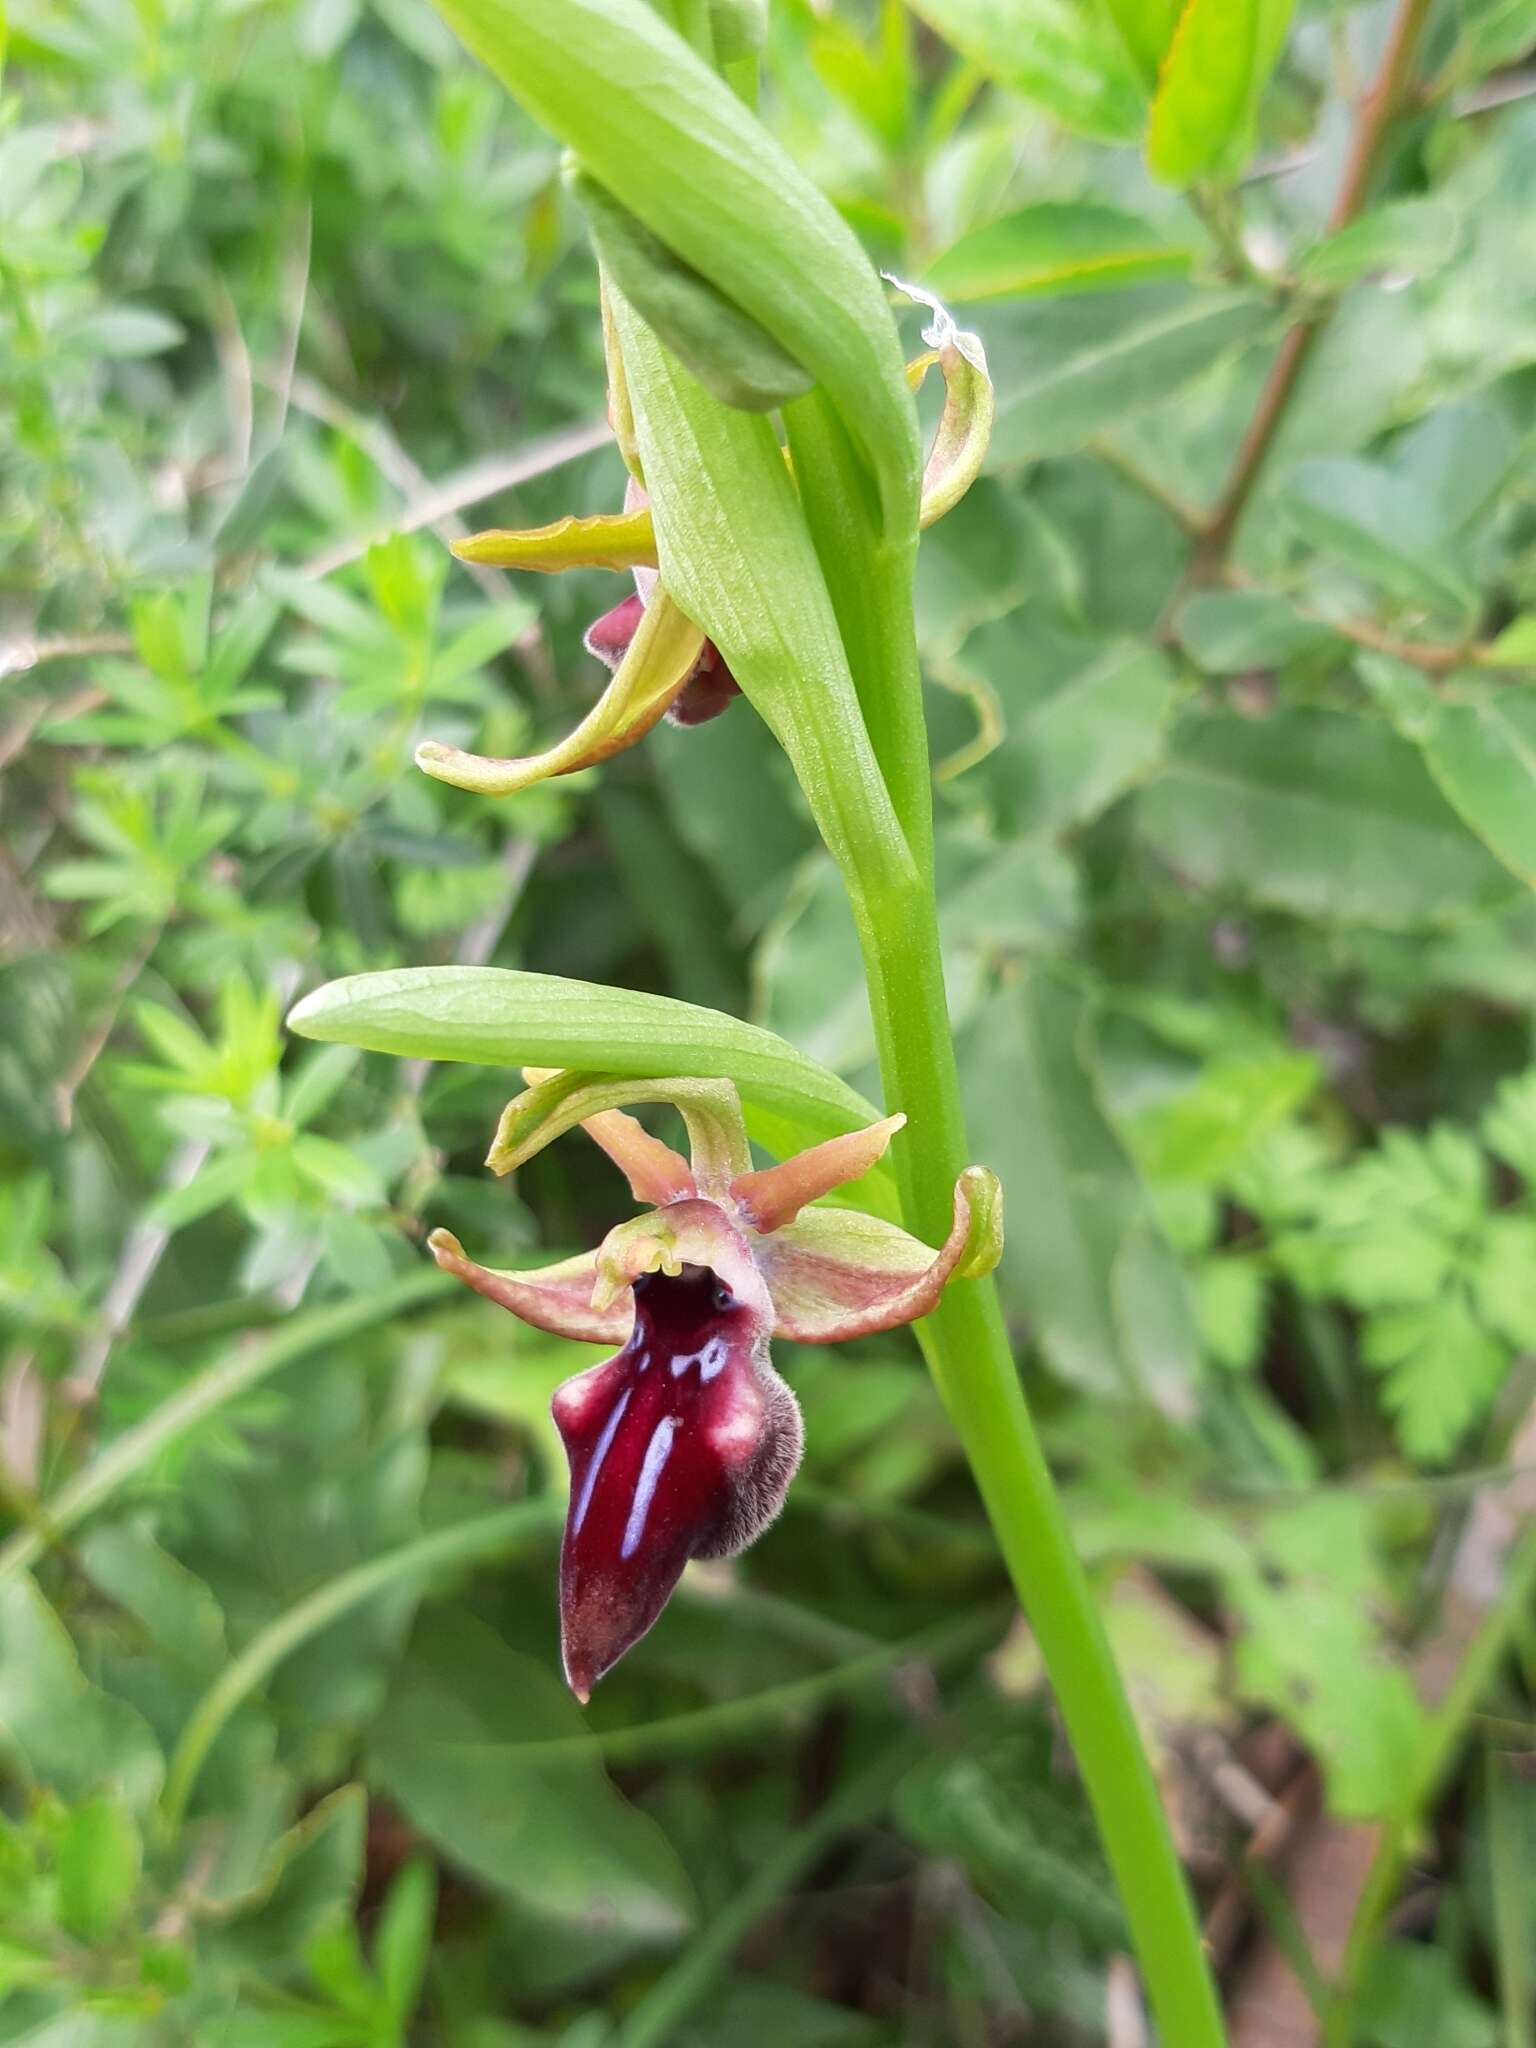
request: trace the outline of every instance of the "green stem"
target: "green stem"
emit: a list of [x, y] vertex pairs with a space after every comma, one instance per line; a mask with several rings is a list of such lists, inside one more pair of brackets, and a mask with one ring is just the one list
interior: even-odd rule
[[[824, 572], [864, 718], [897, 817], [920, 874], [931, 874], [933, 829], [929, 761], [916, 645], [911, 629], [915, 548], [893, 549], [881, 540], [879, 509], [872, 484], [834, 407], [819, 389], [783, 409], [789, 451], [810, 533]], [[857, 507], [860, 517], [849, 519], [850, 507]]]
[[[1120, 1893], [1150, 2000], [1164, 2041], [1179, 2048], [1222, 2048], [1224, 2028], [1191, 1899], [1133, 1715], [1063, 1514], [1020, 1383], [994, 1284], [987, 1280], [953, 1283], [919, 1331], [932, 1372], [966, 1454], [1015, 1589], [1037, 1637]], [[905, 1218], [918, 1235], [940, 1242], [947, 1231], [952, 1185], [969, 1158], [943, 980], [935, 900], [930, 883], [899, 892], [862, 889], [854, 873], [866, 970], [887, 1103], [905, 1109], [910, 1123], [894, 1153]], [[906, 687], [916, 665], [902, 664], [887, 686]]]
[[294, 1650], [357, 1606], [386, 1589], [432, 1569], [487, 1555], [502, 1555], [527, 1538], [543, 1536], [560, 1527], [564, 1503], [556, 1498], [522, 1502], [417, 1539], [327, 1581], [257, 1634], [203, 1695], [184, 1727], [167, 1774], [159, 1815], [167, 1838], [176, 1833], [206, 1757], [230, 1718]]
[[120, 1437], [40, 1506], [41, 1524], [14, 1533], [0, 1549], [0, 1581], [31, 1566], [44, 1552], [50, 1539], [64, 1534], [100, 1506], [166, 1448], [202, 1420], [282, 1368], [317, 1349], [335, 1345], [358, 1332], [449, 1291], [454, 1282], [436, 1271], [419, 1272], [377, 1293], [358, 1297], [292, 1320], [274, 1337], [238, 1347], [224, 1360], [202, 1372]]
[[1497, 1974], [1504, 2029], [1504, 2048], [1536, 2048], [1536, 1974], [1532, 1967], [1529, 1927], [1529, 1905], [1536, 1874], [1529, 1866], [1519, 1811], [1494, 1748], [1485, 1750], [1485, 1809], [1487, 1822], [1490, 1889], [1492, 1893]]
[[1456, 1755], [1474, 1715], [1498, 1667], [1510, 1649], [1536, 1592], [1536, 1523], [1525, 1528], [1509, 1560], [1497, 1598], [1489, 1608], [1443, 1696], [1428, 1719], [1415, 1764], [1406, 1781], [1397, 1808], [1386, 1821], [1354, 1915], [1324, 2031], [1325, 2048], [1348, 2048], [1353, 2036], [1353, 2013], [1363, 1974], [1383, 1922], [1398, 1891], [1416, 1834]]

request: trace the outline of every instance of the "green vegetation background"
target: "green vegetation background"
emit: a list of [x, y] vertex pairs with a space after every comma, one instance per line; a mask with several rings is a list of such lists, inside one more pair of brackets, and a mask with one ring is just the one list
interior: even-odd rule
[[[616, 1176], [572, 1142], [504, 1186], [478, 1165], [511, 1079], [294, 1047], [280, 1018], [305, 988], [361, 968], [470, 959], [661, 990], [760, 1019], [868, 1086], [873, 1047], [843, 899], [782, 761], [747, 707], [499, 807], [428, 782], [409, 763], [425, 734], [505, 755], [570, 726], [598, 687], [580, 635], [620, 586], [457, 568], [446, 537], [615, 505], [623, 472], [604, 435], [594, 273], [556, 156], [417, 0], [20, 0], [0, 105], [0, 1442], [0, 2042], [319, 2048], [1100, 2042], [1122, 1934], [1112, 1893], [955, 1448], [908, 1341], [785, 1358], [807, 1414], [808, 1460], [782, 1524], [740, 1566], [701, 1574], [582, 1716], [558, 1684], [552, 1571], [563, 1479], [547, 1396], [587, 1356], [423, 1275], [422, 1232], [445, 1223], [495, 1265], [585, 1245], [623, 1212]], [[949, 973], [978, 1149], [1010, 1191], [1005, 1291], [1026, 1373], [1233, 1987], [1265, 1941], [1305, 1952], [1304, 1894], [1243, 1860], [1279, 1794], [1313, 1768], [1341, 1828], [1393, 1819], [1442, 1753], [1431, 1680], [1500, 1616], [1514, 1649], [1457, 1708], [1445, 1793], [1418, 1833], [1407, 1909], [1374, 1953], [1356, 2024], [1372, 2048], [1529, 2048], [1536, 1935], [1535, 1642], [1511, 1466], [1531, 1462], [1536, 1320], [1536, 135], [1529, 3], [1437, 5], [1369, 207], [1339, 236], [1319, 235], [1388, 9], [1304, 7], [1263, 104], [1246, 178], [1170, 192], [1134, 147], [1144, 112], [1092, 12], [1030, 0], [1052, 62], [1016, 62], [982, 6], [924, 6], [965, 57], [897, 9], [783, 3], [769, 41], [767, 115], [889, 266], [937, 281], [986, 339], [1000, 402], [989, 474], [923, 545], [920, 624], [936, 753]], [[1191, 577], [1191, 525], [1217, 498], [1280, 335], [1304, 311], [1328, 318], [1221, 581]]]

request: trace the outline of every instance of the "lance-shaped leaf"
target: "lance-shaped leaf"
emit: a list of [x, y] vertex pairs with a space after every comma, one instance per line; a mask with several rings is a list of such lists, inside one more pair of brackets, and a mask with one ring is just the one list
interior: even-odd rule
[[722, 406], [662, 345], [617, 292], [612, 306], [626, 364], [638, 437], [655, 513], [663, 582], [718, 647], [736, 680], [787, 752], [827, 845], [840, 864], [893, 888], [911, 884], [912, 862], [865, 729], [836, 618], [809, 530], [768, 420]]
[[449, 544], [456, 558], [472, 564], [549, 573], [594, 566], [618, 570], [657, 566], [654, 526], [647, 506], [619, 513], [566, 517], [535, 529], [488, 529]]
[[496, 796], [514, 793], [546, 779], [584, 769], [623, 751], [655, 726], [686, 685], [703, 648], [704, 636], [659, 589], [637, 628], [625, 654], [598, 702], [566, 739], [542, 754], [516, 759], [487, 758], [437, 742], [425, 741], [416, 750], [417, 765], [436, 779], [479, 794]]
[[490, 967], [447, 966], [379, 971], [335, 980], [305, 997], [288, 1016], [289, 1028], [302, 1037], [414, 1058], [516, 1068], [532, 1066], [643, 1076], [724, 1077], [734, 1081], [744, 1099], [772, 1114], [775, 1150], [868, 1125], [879, 1111], [847, 1083], [770, 1031], [713, 1010], [667, 997], [572, 979]]
[[775, 1303], [776, 1334], [799, 1342], [828, 1343], [886, 1330], [928, 1314], [951, 1278], [976, 1278], [992, 1270], [1001, 1254], [1003, 1197], [1000, 1182], [988, 1169], [972, 1166], [958, 1178], [955, 1189], [952, 1226], [943, 1246], [935, 1251], [895, 1225], [855, 1210], [811, 1209], [758, 1243], [755, 1254]]
[[719, 1285], [717, 1269], [692, 1266], [635, 1281], [634, 1329], [623, 1352], [560, 1386], [551, 1406], [571, 1463], [571, 1501], [562, 1551], [560, 1594], [563, 1659], [569, 1684], [583, 1702], [599, 1677], [654, 1624], [690, 1558], [731, 1555], [755, 1539], [776, 1515], [801, 1456], [803, 1434], [798, 1405], [767, 1359], [768, 1312], [760, 1299], [741, 1299]]
[[913, 517], [920, 469], [916, 425], [894, 329], [873, 269], [843, 218], [730, 89], [643, 0], [435, 0], [442, 16], [544, 126], [575, 150], [586, 170], [672, 250], [768, 333], [830, 393], [876, 480], [886, 528], [898, 535]]
[[625, 295], [667, 345], [722, 402], [750, 410], [770, 410], [810, 389], [814, 378], [763, 327], [649, 231], [624, 204], [578, 166], [569, 176], [568, 185], [587, 217], [590, 235], [604, 274]]
[[935, 362], [940, 366], [945, 385], [945, 402], [935, 437], [926, 459], [922, 481], [919, 522], [925, 528], [941, 518], [959, 502], [980, 472], [989, 444], [995, 412], [994, 390], [980, 336], [960, 329], [941, 302], [930, 293], [886, 273], [889, 282], [932, 315], [923, 335], [930, 352], [908, 365], [908, 378], [916, 391]]
[[1196, 257], [1193, 247], [1169, 243], [1150, 221], [1099, 201], [1045, 201], [1036, 203], [970, 230], [925, 268], [930, 286], [948, 299], [960, 302], [1114, 290], [1161, 277], [1187, 275]]
[[[643, 1154], [648, 1191], [640, 1199], [671, 1201], [678, 1192], [723, 1192], [750, 1169], [751, 1154], [737, 1090], [729, 1080], [664, 1077], [640, 1078], [572, 1070], [547, 1075], [533, 1069], [534, 1084], [505, 1107], [486, 1164], [499, 1175], [514, 1170], [564, 1132], [581, 1123], [601, 1145], [607, 1132], [621, 1138], [627, 1154], [639, 1160], [642, 1154], [631, 1133], [641, 1128], [626, 1118], [630, 1131], [606, 1123], [593, 1130], [601, 1118], [636, 1102], [667, 1103], [679, 1109], [688, 1132], [693, 1166], [652, 1138]], [[675, 1192], [658, 1196], [648, 1189], [663, 1180]]]
[[1183, 0], [1175, 33], [1162, 58], [1147, 139], [1147, 161], [1154, 174], [1170, 184], [1186, 185], [1209, 173], [1232, 173], [1250, 145], [1258, 98], [1282, 49], [1293, 0]]
[[600, 1308], [593, 1308], [592, 1297], [598, 1276], [597, 1253], [590, 1251], [540, 1269], [518, 1271], [486, 1268], [469, 1259], [456, 1237], [440, 1228], [429, 1235], [428, 1245], [438, 1266], [531, 1325], [557, 1335], [591, 1343], [622, 1342], [630, 1329], [633, 1314], [627, 1296], [612, 1297]]
[[759, 1232], [774, 1232], [793, 1220], [805, 1207], [836, 1188], [863, 1177], [883, 1156], [893, 1135], [907, 1123], [905, 1115], [899, 1113], [853, 1133], [828, 1140], [772, 1167], [741, 1174], [730, 1183], [730, 1194], [743, 1217]]

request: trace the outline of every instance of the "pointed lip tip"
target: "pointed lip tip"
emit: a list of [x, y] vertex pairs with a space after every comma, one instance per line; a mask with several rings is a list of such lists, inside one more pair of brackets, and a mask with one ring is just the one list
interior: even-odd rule
[[593, 1687], [599, 1674], [578, 1674], [572, 1670], [568, 1662], [562, 1658], [565, 1679], [569, 1690], [580, 1705], [585, 1708], [589, 1704]]

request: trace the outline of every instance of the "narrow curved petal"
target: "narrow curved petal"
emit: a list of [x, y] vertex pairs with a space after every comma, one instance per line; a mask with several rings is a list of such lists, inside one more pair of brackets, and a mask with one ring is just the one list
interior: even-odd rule
[[553, 1396], [552, 1412], [571, 1461], [571, 1494], [561, 1560], [560, 1596], [563, 1661], [570, 1687], [584, 1703], [596, 1681], [654, 1624], [690, 1558], [731, 1555], [751, 1542], [776, 1515], [800, 1458], [802, 1434], [798, 1405], [768, 1360], [767, 1313], [738, 1301], [709, 1269], [689, 1264], [674, 1275], [636, 1281], [633, 1332], [621, 1353], [564, 1383]]
[[[681, 1193], [721, 1191], [750, 1164], [750, 1148], [737, 1090], [729, 1080], [680, 1077], [642, 1078], [566, 1070], [549, 1073], [538, 1069], [541, 1079], [506, 1106], [486, 1163], [498, 1175], [512, 1171], [578, 1122], [588, 1128], [599, 1116], [631, 1103], [672, 1103], [683, 1115], [692, 1154], [691, 1168], [668, 1148], [648, 1140], [644, 1159], [648, 1174], [660, 1175], [668, 1190], [655, 1199], [672, 1202]], [[623, 1126], [604, 1125], [604, 1133], [619, 1134]], [[688, 1177], [685, 1187], [675, 1168], [681, 1167]], [[607, 1149], [604, 1134], [591, 1133]], [[631, 1118], [623, 1124], [638, 1130]], [[650, 1198], [635, 1186], [640, 1199]]]
[[655, 1274], [676, 1278], [687, 1266], [708, 1267], [734, 1297], [764, 1319], [765, 1332], [774, 1309], [749, 1241], [715, 1202], [705, 1199], [684, 1200], [623, 1222], [610, 1231], [597, 1253], [597, 1283], [591, 1299], [602, 1309], [641, 1278]]
[[639, 1120], [615, 1108], [582, 1119], [582, 1129], [622, 1171], [636, 1200], [652, 1208], [696, 1195], [694, 1176], [685, 1158], [646, 1130]]
[[941, 301], [922, 288], [884, 272], [888, 283], [928, 310], [931, 317], [923, 336], [930, 352], [907, 365], [907, 380], [915, 391], [936, 362], [941, 369], [946, 388], [945, 405], [922, 475], [919, 524], [925, 528], [944, 516], [963, 497], [979, 473], [987, 451], [995, 414], [995, 395], [982, 342], [976, 334], [960, 329]]
[[[687, 728], [721, 715], [742, 692], [715, 644], [705, 639], [694, 669], [680, 693], [669, 707], [666, 715], [670, 723]], [[628, 648], [644, 614], [646, 598], [637, 590], [592, 623], [584, 637], [585, 648], [612, 670], [619, 664]]]
[[968, 1167], [956, 1182], [952, 1230], [937, 1252], [897, 1226], [855, 1210], [812, 1209], [754, 1245], [754, 1252], [775, 1304], [775, 1335], [802, 1342], [836, 1342], [889, 1329], [929, 1314], [951, 1277], [978, 1277], [995, 1266], [1002, 1247], [1002, 1190], [995, 1176], [983, 1167]]
[[533, 1326], [556, 1335], [593, 1343], [623, 1342], [632, 1326], [632, 1304], [626, 1296], [614, 1297], [600, 1309], [591, 1305], [597, 1276], [597, 1254], [591, 1251], [541, 1269], [510, 1271], [485, 1268], [468, 1259], [456, 1237], [441, 1228], [431, 1233], [427, 1243], [439, 1267]]
[[[581, 1119], [581, 1128], [607, 1155], [623, 1173], [636, 1200], [650, 1207], [698, 1194], [690, 1165], [682, 1155], [646, 1131], [639, 1121], [618, 1109], [600, 1110]], [[527, 1066], [522, 1071], [531, 1091], [562, 1077], [565, 1070]], [[502, 1119], [502, 1127], [507, 1127], [514, 1104], [509, 1106]]]
[[734, 1179], [730, 1191], [745, 1222], [760, 1233], [773, 1233], [792, 1221], [801, 1210], [837, 1187], [860, 1178], [882, 1158], [894, 1134], [905, 1125], [906, 1117], [899, 1113], [857, 1131], [826, 1140], [770, 1168], [749, 1172]]
[[[611, 301], [608, 279], [599, 264], [601, 322], [608, 390], [608, 420], [629, 475], [629, 482], [638, 487], [643, 486], [643, 472], [640, 460], [632, 406]], [[631, 509], [631, 499], [626, 495], [626, 509]], [[642, 494], [638, 502], [647, 503]]]
[[598, 567], [619, 570], [657, 566], [654, 524], [648, 504], [619, 513], [582, 516], [570, 515], [533, 530], [489, 529], [450, 543], [452, 552], [459, 560], [478, 565], [552, 573], [574, 568]]
[[692, 676], [705, 640], [700, 632], [659, 588], [605, 692], [568, 738], [540, 755], [512, 759], [485, 757], [437, 742], [425, 741], [416, 750], [416, 765], [434, 778], [483, 795], [510, 795], [546, 779], [590, 767], [633, 745], [658, 723]]

